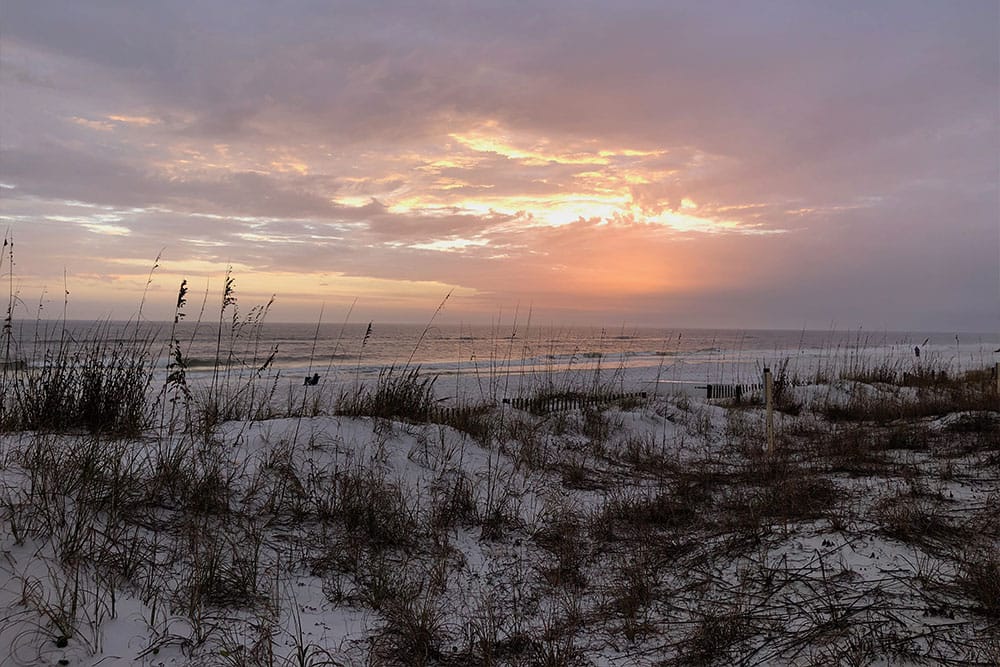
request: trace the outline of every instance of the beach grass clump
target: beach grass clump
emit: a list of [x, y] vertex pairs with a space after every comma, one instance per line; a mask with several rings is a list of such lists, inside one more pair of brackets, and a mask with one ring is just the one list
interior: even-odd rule
[[839, 374], [840, 380], [872, 384], [898, 384], [903, 374], [902, 366], [899, 361], [887, 357], [881, 360], [875, 361], [867, 358], [853, 359]]
[[324, 487], [316, 491], [316, 509], [321, 519], [333, 520], [341, 524], [349, 537], [360, 544], [378, 549], [402, 548], [412, 544], [422, 529], [416, 504], [405, 492], [403, 487], [387, 478], [385, 471], [373, 466], [357, 465], [337, 472]]
[[478, 515], [473, 481], [468, 474], [460, 470], [450, 470], [441, 474], [431, 486], [431, 498], [429, 523], [432, 528], [439, 530], [446, 530], [456, 527], [469, 527], [475, 524]]
[[995, 548], [968, 549], [960, 559], [960, 566], [956, 581], [961, 591], [976, 604], [979, 612], [995, 621], [1000, 620], [1000, 552]]
[[612, 555], [607, 565], [610, 571], [603, 591], [602, 611], [609, 615], [618, 632], [631, 642], [654, 634], [656, 629], [650, 609], [658, 594], [658, 580], [659, 568], [657, 562], [650, 549], [644, 546], [639, 546], [633, 550]]
[[422, 375], [419, 367], [407, 367], [399, 368], [391, 366], [380, 371], [379, 376], [373, 387], [366, 385], [342, 392], [336, 404], [335, 413], [348, 416], [362, 416], [389, 419], [404, 419], [416, 422], [427, 422], [435, 406], [434, 385], [437, 377]]
[[582, 512], [575, 511], [564, 504], [560, 504], [547, 511], [540, 524], [531, 533], [532, 541], [551, 556], [551, 560], [543, 564], [539, 568], [546, 582], [553, 587], [566, 587], [583, 590], [590, 583], [586, 568], [590, 555], [590, 546], [587, 539], [585, 517]]
[[849, 396], [847, 400], [828, 400], [819, 405], [819, 410], [827, 420], [835, 422], [845, 421], [886, 423], [898, 420], [909, 420], [944, 416], [954, 412], [983, 411], [997, 411], [998, 400], [995, 384], [990, 378], [989, 369], [975, 369], [959, 373], [950, 374], [943, 370], [913, 375], [903, 374], [900, 383], [875, 385], [869, 382], [853, 381], [848, 384]]
[[958, 414], [955, 419], [947, 423], [946, 430], [951, 433], [968, 434], [988, 434], [1000, 432], [1000, 412], [995, 412], [980, 410]]
[[709, 515], [715, 528], [729, 535], [727, 550], [737, 551], [757, 544], [780, 528], [780, 533], [786, 533], [792, 524], [810, 522], [823, 518], [835, 519], [836, 509], [844, 494], [832, 480], [784, 458], [759, 453], [746, 461], [733, 473], [716, 481], [719, 510]]
[[231, 421], [258, 421], [292, 413], [291, 404], [285, 413], [279, 412], [275, 399], [281, 374], [274, 367], [279, 345], [267, 341], [264, 332], [265, 321], [275, 299], [274, 295], [267, 303], [252, 306], [245, 314], [241, 314], [231, 267], [226, 272], [217, 325], [214, 329], [215, 346], [209, 361], [210, 380], [196, 383], [191, 376], [194, 360], [190, 357], [191, 349], [203, 326], [203, 319], [208, 291], [189, 340], [182, 342], [180, 325], [185, 319], [189, 287], [186, 279], [180, 283], [166, 345], [165, 379], [159, 393], [159, 431], [171, 434], [178, 432], [197, 433], [209, 440], [218, 425]]
[[836, 486], [831, 480], [821, 477], [809, 475], [803, 475], [775, 481], [775, 483], [752, 491], [748, 494], [737, 497], [735, 507], [745, 508], [750, 515], [758, 515], [771, 520], [777, 519], [799, 521], [813, 520], [824, 517], [834, 505], [840, 495]]
[[504, 415], [497, 411], [493, 405], [487, 404], [462, 404], [455, 406], [442, 406], [435, 403], [429, 409], [427, 421], [433, 423], [450, 427], [467, 435], [477, 442], [484, 446], [490, 446], [500, 439], [505, 425]]
[[612, 490], [605, 501], [593, 514], [590, 520], [590, 530], [595, 539], [601, 542], [611, 542], [641, 538], [653, 532], [687, 529], [698, 520], [700, 513], [712, 502], [708, 495], [699, 498], [696, 504], [688, 493], [677, 493], [680, 487], [671, 488], [664, 485], [656, 488], [633, 491], [623, 489]]
[[113, 330], [109, 323], [102, 323], [82, 341], [74, 342], [66, 334], [55, 348], [43, 351], [40, 358], [21, 371], [4, 373], [0, 428], [10, 431], [83, 431], [111, 436], [137, 436], [153, 423], [154, 409], [149, 394], [155, 364], [151, 350], [153, 343], [153, 336], [125, 336]]
[[185, 533], [184, 554], [189, 575], [175, 593], [175, 600], [193, 616], [200, 608], [207, 607], [234, 609], [252, 609], [266, 602], [268, 590], [262, 560], [264, 534], [259, 525], [245, 519], [229, 530], [221, 530], [211, 521], [202, 521], [190, 526]]
[[844, 427], [831, 427], [826, 432], [812, 435], [806, 440], [803, 448], [813, 461], [826, 466], [829, 472], [842, 473], [857, 476], [881, 474], [888, 468], [889, 460], [885, 447], [880, 446], [879, 433], [875, 428], [860, 424], [850, 424]]
[[944, 499], [935, 494], [921, 493], [919, 487], [913, 487], [881, 499], [872, 506], [872, 515], [883, 534], [907, 543], [916, 545], [933, 552], [938, 552], [962, 539], [963, 530], [949, 519]]
[[[193, 427], [208, 436], [221, 423], [240, 420], [257, 421], [276, 416], [274, 400], [280, 374], [272, 369], [278, 353], [278, 345], [266, 343], [263, 332], [264, 324], [274, 301], [274, 296], [265, 304], [252, 306], [245, 316], [241, 316], [235, 289], [235, 279], [228, 269], [226, 275], [216, 333], [216, 344], [210, 384], [193, 394], [194, 414]], [[183, 361], [177, 353], [174, 373], [184, 371]], [[178, 310], [183, 303], [179, 296]]]
[[419, 667], [442, 664], [448, 658], [445, 643], [449, 636], [445, 610], [441, 602], [429, 592], [395, 599], [381, 611], [384, 622], [374, 641], [374, 653], [380, 660], [395, 664], [404, 664]]
[[122, 527], [138, 516], [143, 516], [150, 503], [147, 471], [141, 458], [135, 455], [124, 441], [106, 441], [90, 436], [71, 441], [61, 437], [47, 434], [33, 437], [16, 455], [28, 482], [5, 495], [11, 530], [19, 542], [30, 536], [45, 539], [61, 535], [59, 552], [69, 559], [80, 556], [89, 561], [94, 556], [93, 552], [79, 554], [81, 548], [97, 548], [98, 541], [86, 539], [87, 529], [107, 525], [102, 537], [111, 535], [110, 527]]
[[730, 664], [738, 661], [732, 659], [740, 644], [756, 634], [752, 616], [749, 611], [737, 605], [716, 604], [701, 612], [691, 631], [681, 644], [681, 650], [677, 664], [688, 665]]

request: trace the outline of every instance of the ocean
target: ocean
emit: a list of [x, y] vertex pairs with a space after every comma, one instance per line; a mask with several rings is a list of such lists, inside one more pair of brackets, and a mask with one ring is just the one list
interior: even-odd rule
[[1000, 334], [981, 333], [759, 330], [622, 327], [540, 326], [507, 324], [490, 326], [361, 323], [291, 324], [260, 322], [171, 323], [15, 321], [0, 353], [6, 359], [23, 361], [27, 367], [42, 365], [56, 350], [83, 347], [96, 340], [115, 345], [139, 345], [148, 352], [157, 370], [165, 375], [171, 352], [171, 337], [182, 354], [190, 379], [210, 375], [218, 365], [255, 370], [271, 359], [266, 372], [293, 378], [312, 376], [365, 379], [377, 376], [386, 367], [419, 366], [424, 372], [440, 375], [532, 375], [584, 371], [611, 373], [626, 371], [662, 382], [755, 382], [763, 367], [785, 365], [789, 373], [806, 377], [819, 369], [868, 364], [934, 364], [936, 368], [952, 370], [993, 367], [1000, 342]]

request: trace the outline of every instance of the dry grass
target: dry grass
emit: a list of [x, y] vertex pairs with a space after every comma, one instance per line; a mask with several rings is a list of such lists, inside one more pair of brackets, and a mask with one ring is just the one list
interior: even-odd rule
[[84, 430], [91, 433], [118, 436], [139, 436], [153, 421], [153, 408], [148, 399], [153, 373], [152, 332], [139, 330], [119, 331], [109, 323], [102, 323], [83, 341], [72, 341], [65, 333], [55, 348], [44, 351], [39, 359], [31, 360], [32, 372], [4, 372], [0, 378], [0, 429], [11, 431], [29, 430], [60, 431]]

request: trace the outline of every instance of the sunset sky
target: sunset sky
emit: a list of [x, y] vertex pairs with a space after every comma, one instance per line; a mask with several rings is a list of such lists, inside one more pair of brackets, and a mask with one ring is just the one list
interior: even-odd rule
[[995, 331], [1000, 325], [1000, 4], [994, 0], [814, 2], [738, 1], [274, 2], [130, 2], [4, 0], [0, 14], [0, 214], [15, 243], [14, 282], [22, 317], [61, 316], [65, 274], [70, 317], [132, 317], [158, 253], [144, 315], [167, 318], [179, 281], [188, 278], [194, 293], [219, 290], [231, 264], [241, 306], [277, 297], [272, 320], [295, 321], [338, 320], [356, 298], [355, 319], [423, 322], [450, 290], [443, 320], [485, 323], [518, 310], [544, 322], [749, 328], [864, 328], [874, 330]]

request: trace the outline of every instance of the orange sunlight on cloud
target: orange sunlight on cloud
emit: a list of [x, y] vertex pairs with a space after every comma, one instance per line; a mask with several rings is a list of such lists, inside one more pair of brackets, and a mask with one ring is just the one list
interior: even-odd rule
[[[669, 155], [666, 149], [602, 148], [598, 141], [576, 142], [562, 147], [558, 141], [505, 129], [496, 120], [487, 120], [464, 132], [452, 132], [449, 136], [459, 144], [451, 147], [449, 157], [426, 162], [420, 169], [435, 175], [450, 174], [425, 183], [425, 187], [410, 186], [402, 196], [388, 198], [389, 210], [403, 214], [447, 208], [486, 214], [497, 212], [521, 216], [520, 224], [544, 226], [562, 226], [581, 219], [614, 219], [623, 217], [638, 222], [654, 223], [677, 231], [759, 233], [757, 229], [730, 216], [722, 217], [701, 211], [688, 196], [675, 209], [652, 211], [636, 202], [633, 186], [657, 183], [677, 176], [681, 170], [664, 168], [656, 159]], [[498, 189], [494, 184], [475, 186], [475, 174], [495, 159], [513, 163], [521, 169], [548, 167], [562, 169], [557, 178], [537, 177], [530, 182], [539, 193]], [[454, 176], [463, 172], [470, 175], [464, 179]]]

